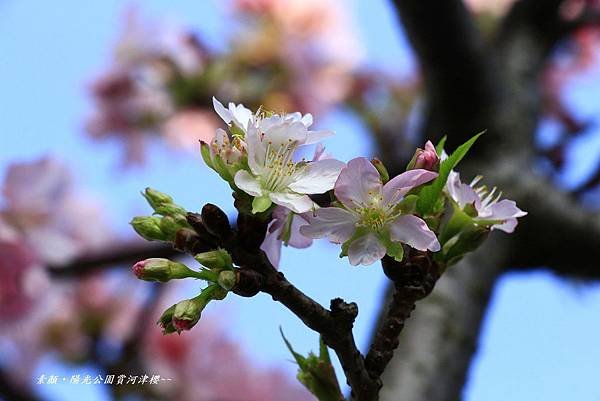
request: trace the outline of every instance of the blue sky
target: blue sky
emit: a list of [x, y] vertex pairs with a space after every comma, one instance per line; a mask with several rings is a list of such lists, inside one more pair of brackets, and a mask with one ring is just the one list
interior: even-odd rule
[[[0, 174], [13, 160], [30, 160], [48, 153], [54, 154], [72, 166], [81, 188], [103, 201], [111, 225], [129, 236], [128, 222], [132, 215], [148, 213], [138, 191], [148, 185], [169, 193], [190, 210], [199, 209], [204, 202], [213, 202], [232, 212], [227, 186], [204, 168], [198, 155], [165, 151], [158, 145], [151, 147], [150, 162], [145, 167], [123, 172], [116, 168], [120, 156], [118, 143], [93, 144], [82, 133], [82, 123], [91, 106], [85, 92], [85, 84], [107, 64], [111, 45], [126, 3], [114, 0], [96, 2], [47, 2], [6, 0], [0, 3], [0, 117], [3, 131], [0, 135]], [[497, 286], [485, 324], [481, 344], [466, 390], [466, 401], [527, 400], [563, 401], [567, 400], [600, 401], [600, 388], [596, 383], [600, 350], [597, 341], [600, 330], [600, 287], [565, 282], [543, 273], [506, 276]], [[378, 268], [352, 268], [337, 257], [338, 249], [319, 241], [309, 251], [285, 250], [282, 264], [289, 279], [324, 304], [337, 295], [356, 302], [361, 306], [356, 328], [358, 343], [365, 349], [385, 279]], [[280, 306], [264, 295], [250, 299], [230, 299], [221, 307], [230, 312], [232, 331], [245, 333], [242, 340], [260, 363], [280, 365], [294, 371], [278, 334], [280, 324], [298, 350], [315, 349], [317, 337]], [[364, 2], [348, 1], [364, 42], [369, 63], [401, 74], [411, 71], [415, 65], [406, 41], [384, 1]], [[195, 28], [217, 44], [223, 41], [227, 24], [221, 23], [224, 13], [216, 1], [189, 1], [171, 2], [154, 0], [144, 2], [141, 11], [153, 19], [165, 16]], [[339, 135], [325, 142], [329, 152], [343, 160], [372, 153], [369, 141], [359, 123], [340, 111], [320, 121], [321, 126], [335, 129]], [[67, 393], [59, 388], [41, 388], [53, 399], [78, 400], [85, 396], [70, 388]], [[572, 98], [586, 110], [598, 113], [587, 95]], [[57, 365], [51, 359], [40, 368], [40, 372], [59, 374]], [[102, 399], [102, 394], [89, 390], [84, 399]], [[567, 183], [578, 175], [573, 173], [563, 178]]]

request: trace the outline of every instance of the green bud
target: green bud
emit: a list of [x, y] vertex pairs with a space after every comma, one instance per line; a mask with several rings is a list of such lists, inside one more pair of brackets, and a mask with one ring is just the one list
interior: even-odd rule
[[162, 231], [167, 237], [169, 241], [174, 241], [176, 233], [179, 229], [183, 228], [181, 224], [176, 221], [176, 219], [170, 216], [166, 216], [161, 219], [160, 223], [160, 227]]
[[199, 321], [202, 311], [211, 300], [224, 298], [222, 295], [223, 290], [217, 285], [213, 284], [202, 291], [197, 297], [179, 302], [175, 306], [172, 321], [175, 330], [179, 333], [182, 331], [189, 330]]
[[202, 265], [207, 267], [212, 270], [216, 270], [233, 269], [233, 264], [232, 259], [230, 255], [226, 250], [222, 249], [217, 249], [217, 250], [201, 253], [194, 256], [195, 259]]
[[200, 320], [202, 311], [208, 302], [202, 297], [200, 296], [195, 298], [182, 301], [176, 304], [172, 320], [173, 329], [179, 333], [182, 331], [189, 330]]
[[165, 310], [157, 322], [157, 323], [163, 330], [163, 334], [168, 334], [172, 333], [176, 331], [173, 325], [172, 321], [176, 305], [173, 305], [166, 310]]
[[223, 289], [228, 291], [232, 289], [235, 285], [237, 281], [236, 274], [234, 271], [230, 270], [224, 270], [219, 273], [217, 282]]
[[180, 216], [184, 216], [187, 214], [187, 210], [180, 206], [173, 203], [165, 204], [155, 207], [155, 213], [164, 216], [170, 216], [175, 217]]
[[146, 199], [150, 206], [154, 209], [160, 206], [173, 203], [172, 197], [166, 194], [156, 190], [148, 187], [142, 194]]
[[167, 236], [162, 230], [160, 226], [161, 218], [154, 216], [137, 216], [139, 217], [134, 217], [130, 223], [134, 229], [140, 236], [149, 241], [167, 241]]
[[185, 265], [181, 263], [170, 261], [169, 259], [159, 258], [151, 258], [137, 262], [132, 269], [137, 278], [148, 281], [154, 281], [165, 282], [174, 279], [179, 279], [191, 277], [198, 278], [205, 278], [203, 277], [199, 277], [203, 272], [196, 272], [190, 269]]
[[386, 168], [382, 162], [377, 158], [373, 158], [370, 163], [376, 168], [380, 175], [383, 184], [387, 183], [389, 180], [389, 174]]

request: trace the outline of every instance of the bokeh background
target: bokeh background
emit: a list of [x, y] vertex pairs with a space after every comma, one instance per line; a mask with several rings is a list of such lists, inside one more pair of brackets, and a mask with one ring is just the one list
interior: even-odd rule
[[[422, 83], [418, 63], [391, 4], [386, 1], [248, 1], [43, 2], [6, 0], [0, 3], [0, 168], [3, 179], [0, 222], [0, 399], [13, 400], [18, 393], [44, 400], [167, 399], [209, 401], [312, 399], [293, 381], [296, 369], [279, 335], [280, 325], [298, 351], [316, 350], [318, 337], [287, 311], [264, 294], [248, 299], [235, 297], [210, 305], [197, 328], [181, 336], [162, 337], [155, 322], [164, 307], [195, 292], [192, 284], [155, 287], [134, 280], [126, 263], [100, 264], [90, 273], [71, 272], [81, 258], [102, 258], [116, 251], [153, 251], [136, 238], [128, 223], [133, 216], [150, 213], [139, 191], [148, 186], [167, 192], [189, 210], [199, 210], [204, 203], [211, 202], [234, 214], [229, 187], [201, 163], [197, 139], [209, 138], [220, 123], [211, 107], [211, 96], [267, 109], [312, 112], [319, 128], [336, 130], [336, 136], [325, 141], [327, 152], [344, 161], [359, 156], [378, 156], [383, 134], [398, 133], [398, 154], [406, 156], [423, 143], [418, 133], [423, 109]], [[504, 275], [495, 286], [476, 353], [463, 392], [465, 400], [600, 400], [598, 383], [600, 287], [592, 282], [562, 279], [544, 271]], [[535, 167], [567, 191], [577, 192], [587, 207], [597, 207], [594, 176], [600, 157], [600, 101], [600, 35], [593, 24], [566, 37], [553, 51], [540, 78], [545, 111], [533, 140], [539, 152]], [[385, 278], [378, 266], [354, 268], [338, 257], [338, 248], [318, 240], [308, 250], [283, 249], [281, 268], [291, 281], [323, 304], [336, 295], [358, 303], [360, 311], [355, 330], [358, 345], [365, 351], [385, 295]], [[60, 384], [35, 384], [40, 376], [100, 375], [133, 369], [174, 379], [155, 387]], [[483, 32], [491, 31], [510, 6], [509, 2], [471, 1], [467, 5]]]

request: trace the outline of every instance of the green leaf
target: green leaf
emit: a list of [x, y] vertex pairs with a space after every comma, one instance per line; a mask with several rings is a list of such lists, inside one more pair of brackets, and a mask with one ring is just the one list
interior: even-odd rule
[[419, 194], [419, 200], [417, 203], [417, 209], [420, 215], [426, 215], [432, 213], [448, 178], [450, 172], [463, 158], [475, 142], [485, 131], [484, 131], [476, 135], [460, 146], [445, 160], [441, 163], [438, 177], [430, 184], [422, 188]]
[[289, 351], [291, 352], [299, 367], [297, 378], [305, 387], [321, 401], [342, 401], [344, 400], [330, 357], [328, 349], [321, 336], [319, 346], [319, 354], [318, 356], [311, 352], [305, 357], [293, 350], [291, 345], [284, 335], [280, 326], [280, 333]]
[[445, 144], [447, 139], [447, 137], [445, 134], [440, 140], [436, 146], [435, 148], [438, 155], [439, 156], [443, 153]]

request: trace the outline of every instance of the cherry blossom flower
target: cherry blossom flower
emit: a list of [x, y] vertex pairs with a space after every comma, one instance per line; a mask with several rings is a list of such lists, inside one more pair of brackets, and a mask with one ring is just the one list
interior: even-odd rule
[[243, 135], [247, 149], [249, 170], [238, 170], [234, 178], [235, 184], [239, 189], [254, 197], [253, 212], [261, 212], [266, 210], [274, 203], [288, 208], [297, 213], [304, 213], [314, 208], [316, 204], [306, 195], [323, 193], [331, 189], [345, 163], [331, 159], [308, 162], [304, 160], [298, 161], [294, 159], [298, 147], [317, 143], [321, 139], [334, 133], [330, 131], [311, 131], [312, 118], [310, 114], [293, 113], [289, 114], [253, 114], [241, 105], [237, 106], [230, 102], [228, 110], [215, 99], [215, 108], [224, 121], [243, 132], [233, 135]]
[[[33, 162], [15, 163], [8, 168], [2, 190], [5, 200], [5, 208], [0, 211], [0, 217], [9, 226], [23, 237], [40, 262], [61, 264], [86, 251], [96, 250], [107, 244], [111, 237], [111, 233], [100, 218], [100, 207], [74, 191], [72, 180], [66, 166], [50, 158], [43, 158]], [[90, 231], [89, 222], [94, 222], [94, 229]]]
[[167, 140], [174, 145], [183, 148], [197, 148], [199, 141], [210, 143], [215, 137], [215, 130], [217, 127], [217, 122], [210, 112], [203, 110], [188, 109], [177, 112], [164, 123], [164, 135]]
[[312, 243], [312, 239], [304, 236], [300, 232], [300, 227], [307, 224], [309, 220], [301, 214], [292, 213], [289, 209], [279, 206], [273, 210], [272, 216], [272, 220], [269, 224], [265, 238], [261, 246], [261, 250], [265, 252], [270, 261], [273, 266], [278, 267], [280, 260], [282, 246], [284, 243], [295, 248], [301, 249], [309, 247]]
[[496, 193], [496, 187], [490, 191], [484, 186], [476, 187], [482, 176], [477, 177], [469, 184], [461, 183], [459, 173], [452, 171], [449, 175], [446, 187], [447, 192], [450, 196], [458, 205], [462, 210], [468, 205], [472, 205], [477, 214], [474, 218], [477, 221], [485, 221], [494, 222], [491, 226], [492, 230], [497, 229], [509, 233], [513, 232], [518, 223], [517, 218], [525, 216], [527, 213], [518, 208], [514, 201], [505, 199], [500, 200], [502, 193]]
[[349, 162], [347, 167], [342, 170], [335, 184], [334, 192], [336, 197], [341, 203], [341, 207], [330, 207], [318, 209], [310, 220], [310, 224], [300, 228], [301, 234], [313, 238], [319, 238], [327, 236], [330, 241], [336, 243], [347, 243], [347, 254], [352, 265], [370, 265], [392, 251], [404, 243], [418, 250], [439, 251], [440, 245], [436, 236], [422, 219], [410, 214], [403, 214], [397, 205], [410, 190], [437, 177], [437, 173], [421, 169], [410, 170], [399, 175], [383, 185], [378, 170], [365, 158], [355, 158]]
[[126, 163], [141, 163], [144, 158], [144, 146], [148, 137], [163, 135], [175, 146], [196, 148], [198, 139], [211, 140], [215, 124], [206, 113], [190, 111], [186, 109], [177, 110], [180, 105], [174, 98], [170, 85], [175, 77], [185, 78], [202, 73], [205, 62], [205, 51], [192, 33], [183, 30], [157, 24], [149, 24], [141, 20], [135, 9], [131, 9], [126, 15], [123, 31], [114, 47], [114, 58], [111, 66], [92, 83], [90, 91], [96, 107], [86, 123], [86, 130], [93, 138], [120, 137], [126, 145]]

